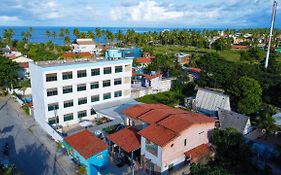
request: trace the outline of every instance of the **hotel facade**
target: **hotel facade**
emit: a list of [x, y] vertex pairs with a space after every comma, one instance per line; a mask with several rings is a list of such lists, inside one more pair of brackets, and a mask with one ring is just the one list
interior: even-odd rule
[[32, 91], [33, 105], [34, 110], [33, 113], [35, 119], [41, 126], [46, 124], [63, 126], [63, 127], [78, 123], [82, 120], [91, 120], [96, 117], [96, 113], [94, 109], [94, 105], [105, 103], [109, 101], [115, 101], [126, 98], [130, 98], [131, 92], [132, 60], [123, 59], [117, 60], [97, 60], [79, 59], [81, 60], [63, 61], [55, 61], [32, 63], [30, 65], [30, 71]]

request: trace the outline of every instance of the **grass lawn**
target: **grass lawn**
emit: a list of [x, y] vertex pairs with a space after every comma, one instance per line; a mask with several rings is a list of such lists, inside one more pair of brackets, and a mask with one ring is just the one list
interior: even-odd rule
[[183, 97], [183, 96], [173, 91], [170, 91], [166, 92], [154, 94], [144, 96], [137, 99], [136, 100], [143, 103], [150, 104], [164, 104], [172, 107], [180, 103]]
[[240, 55], [239, 51], [230, 50], [218, 51], [211, 49], [200, 48], [200, 49], [192, 47], [187, 47], [176, 45], [166, 45], [162, 46], [156, 46], [154, 47], [155, 51], [155, 53], [161, 53], [174, 54], [180, 52], [184, 52], [192, 54], [196, 54], [213, 53], [217, 52], [220, 56], [230, 61], [234, 61], [235, 62], [240, 61]]

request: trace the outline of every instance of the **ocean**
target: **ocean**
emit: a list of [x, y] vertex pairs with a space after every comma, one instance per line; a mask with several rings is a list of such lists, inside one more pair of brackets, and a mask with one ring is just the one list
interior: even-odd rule
[[[48, 30], [51, 32], [55, 31], [59, 36], [60, 29], [63, 28], [61, 27], [47, 27], [43, 26], [45, 27], [31, 27], [33, 28], [32, 37], [31, 36], [30, 42], [39, 43], [46, 42], [50, 40], [52, 40], [55, 44], [59, 45], [63, 45], [64, 43], [64, 38], [57, 36], [56, 38], [50, 37], [49, 39], [45, 34], [46, 30]], [[134, 28], [118, 27], [98, 27], [103, 30], [108, 30], [114, 33], [116, 33], [120, 30], [124, 33], [129, 29], [134, 29], [136, 32], [141, 33], [152, 31], [151, 32], [157, 31], [155, 32], [160, 32], [166, 29], [171, 30], [176, 29], [174, 28], [152, 28], [138, 27]], [[21, 33], [24, 32], [28, 31], [29, 27], [6, 27], [0, 26], [0, 35], [2, 38], [2, 34], [5, 29], [12, 28], [15, 33], [15, 34], [12, 39], [21, 40]], [[78, 27], [81, 32], [95, 31], [96, 27]], [[70, 32], [70, 36], [71, 40], [75, 40], [75, 36], [73, 34], [73, 30], [75, 27], [62, 27], [64, 28], [68, 28]], [[101, 38], [99, 42], [103, 43], [105, 38]], [[96, 41], [97, 43], [97, 38]]]

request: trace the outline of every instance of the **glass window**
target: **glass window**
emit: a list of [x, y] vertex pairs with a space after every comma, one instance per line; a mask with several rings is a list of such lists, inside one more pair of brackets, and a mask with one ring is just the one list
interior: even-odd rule
[[111, 67], [105, 67], [104, 70], [104, 74], [111, 74]]
[[85, 91], [86, 89], [86, 84], [81, 84], [77, 85], [77, 91]]
[[72, 86], [66, 86], [64, 87], [63, 88], [63, 94], [72, 93], [73, 91], [73, 90]]
[[146, 140], [146, 145], [145, 146], [147, 151], [156, 156], [157, 158], [158, 154], [158, 146], [152, 142], [147, 139]]
[[54, 103], [52, 104], [48, 104], [48, 111], [51, 111], [59, 109], [59, 107], [58, 103]]
[[188, 145], [187, 144], [187, 139], [184, 139], [184, 146]]
[[54, 73], [50, 74], [46, 74], [46, 82], [58, 81], [57, 80], [57, 73]]
[[77, 71], [77, 77], [80, 78], [88, 76], [87, 75], [87, 74], [86, 70], [81, 70]]
[[91, 74], [92, 76], [96, 76], [100, 75], [100, 69], [98, 68], [94, 69], [91, 69]]
[[111, 98], [111, 93], [107, 93], [103, 94], [103, 100], [106, 100]]
[[69, 114], [64, 115], [64, 121], [68, 121], [73, 120], [73, 113]]
[[83, 97], [85, 98], [79, 98], [78, 101], [78, 105], [86, 104], [87, 102], [87, 97]]
[[123, 67], [121, 66], [115, 66], [115, 73], [119, 73], [123, 71]]
[[78, 118], [86, 117], [87, 115], [87, 111], [85, 110], [83, 111], [79, 111], [78, 114]]
[[58, 93], [57, 88], [52, 88], [54, 89], [47, 89], [47, 96], [53, 96], [58, 95]]
[[99, 87], [99, 82], [92, 82], [90, 86], [91, 86], [91, 89], [98, 89]]
[[116, 78], [118, 79], [114, 79], [114, 85], [121, 85], [122, 83], [122, 79], [120, 78]]
[[59, 121], [59, 118], [57, 117], [52, 117], [54, 118], [49, 118], [48, 121], [49, 124], [52, 125], [57, 123], [58, 125]]
[[95, 96], [91, 96], [91, 102], [96, 102], [100, 100], [99, 95], [93, 95]]
[[103, 82], [103, 87], [107, 87], [111, 86], [111, 81], [110, 80], [106, 80], [104, 81]]
[[91, 115], [95, 115], [96, 113], [97, 112], [93, 109], [91, 109], [90, 113], [91, 111]]
[[121, 97], [122, 95], [122, 91], [115, 91], [114, 94], [115, 97]]
[[73, 100], [68, 100], [70, 101], [64, 101], [64, 108], [72, 107], [73, 105]]
[[63, 77], [63, 81], [64, 80], [72, 79], [73, 77], [72, 72], [64, 72], [62, 73]]

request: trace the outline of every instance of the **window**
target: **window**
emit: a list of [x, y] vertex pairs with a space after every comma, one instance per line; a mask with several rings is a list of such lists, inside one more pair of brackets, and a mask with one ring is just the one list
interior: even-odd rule
[[91, 115], [95, 115], [96, 113], [97, 112], [93, 109], [90, 110], [91, 114]]
[[96, 76], [100, 75], [100, 69], [98, 68], [94, 69], [91, 69], [91, 74], [92, 76]]
[[46, 74], [46, 82], [58, 81], [57, 80], [57, 73], [52, 73], [54, 74]]
[[127, 65], [125, 65], [125, 71], [132, 71], [131, 65], [129, 64]]
[[146, 139], [146, 145], [145, 146], [147, 151], [156, 156], [157, 158], [158, 154], [158, 146], [152, 142]]
[[47, 96], [53, 96], [58, 95], [58, 93], [57, 88], [52, 88], [54, 89], [47, 89]]
[[64, 121], [68, 121], [73, 120], [73, 113], [69, 114], [64, 115]]
[[49, 118], [48, 121], [49, 124], [52, 125], [57, 123], [58, 125], [59, 121], [59, 118], [57, 117], [52, 117], [54, 118]]
[[73, 105], [73, 100], [68, 100], [70, 101], [64, 101], [64, 108], [72, 107]]
[[106, 80], [104, 81], [103, 82], [103, 87], [107, 87], [111, 86], [111, 81], [110, 80]]
[[111, 93], [107, 93], [103, 94], [103, 100], [106, 100], [111, 98]]
[[121, 97], [122, 95], [122, 91], [115, 91], [114, 93], [114, 97]]
[[58, 103], [54, 103], [52, 104], [48, 104], [48, 111], [51, 111], [59, 109], [59, 107]]
[[104, 70], [104, 74], [111, 74], [111, 67], [105, 67]]
[[73, 91], [73, 90], [72, 86], [66, 86], [64, 87], [63, 88], [63, 94], [72, 93]]
[[91, 89], [98, 89], [99, 87], [99, 82], [92, 82], [90, 86], [91, 86]]
[[118, 79], [114, 79], [114, 85], [121, 85], [122, 83], [122, 79], [120, 78], [116, 78]]
[[184, 146], [188, 145], [187, 144], [187, 139], [184, 139]]
[[77, 89], [78, 93], [80, 91], [85, 91], [86, 89], [86, 84], [81, 84], [77, 85]]
[[87, 115], [87, 111], [85, 110], [83, 111], [79, 111], [78, 114], [78, 118], [86, 117]]
[[100, 100], [99, 95], [93, 95], [95, 96], [91, 96], [91, 102], [96, 102]]
[[78, 101], [78, 105], [86, 104], [87, 102], [87, 97], [83, 97], [85, 98], [79, 98]]
[[121, 66], [115, 66], [115, 73], [119, 73], [123, 71], [123, 67]]
[[62, 73], [63, 77], [63, 81], [64, 80], [72, 79], [73, 77], [72, 72], [64, 72]]
[[77, 77], [80, 78], [88, 76], [87, 75], [87, 74], [86, 70], [81, 70], [77, 71]]

